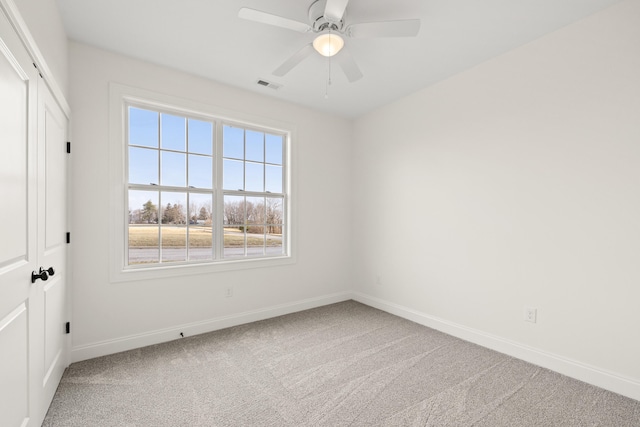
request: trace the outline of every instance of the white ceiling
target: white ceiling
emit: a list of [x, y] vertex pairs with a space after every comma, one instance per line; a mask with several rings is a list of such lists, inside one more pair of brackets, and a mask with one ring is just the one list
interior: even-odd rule
[[[278, 66], [313, 38], [313, 33], [304, 34], [237, 18], [240, 7], [257, 9], [307, 23], [308, 9], [313, 0], [57, 0], [69, 38], [123, 54], [178, 69], [224, 83], [345, 117], [352, 118], [449, 77], [616, 3], [621, 0], [350, 0], [346, 12], [346, 23], [415, 18], [421, 18], [421, 28], [417, 38], [369, 39], [346, 39], [346, 44], [365, 77], [350, 84], [338, 66], [331, 67], [332, 82], [325, 100], [325, 90], [329, 68], [327, 59], [316, 54], [306, 59], [283, 78], [271, 74]], [[255, 84], [258, 78], [282, 85], [278, 91]]]

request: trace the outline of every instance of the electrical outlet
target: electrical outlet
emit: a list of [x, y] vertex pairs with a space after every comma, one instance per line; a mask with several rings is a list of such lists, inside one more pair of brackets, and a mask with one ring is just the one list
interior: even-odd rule
[[228, 298], [232, 297], [233, 295], [233, 289], [232, 287], [229, 287], [225, 288], [225, 297]]
[[537, 310], [536, 308], [532, 308], [526, 307], [524, 313], [524, 320], [528, 322], [535, 323], [536, 323], [537, 319]]

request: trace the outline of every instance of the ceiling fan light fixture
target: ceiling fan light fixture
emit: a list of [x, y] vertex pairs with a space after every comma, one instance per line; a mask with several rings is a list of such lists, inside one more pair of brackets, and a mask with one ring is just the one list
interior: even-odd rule
[[344, 46], [344, 39], [337, 34], [328, 32], [320, 35], [313, 40], [313, 46], [317, 52], [324, 56], [329, 57], [333, 56], [339, 52]]

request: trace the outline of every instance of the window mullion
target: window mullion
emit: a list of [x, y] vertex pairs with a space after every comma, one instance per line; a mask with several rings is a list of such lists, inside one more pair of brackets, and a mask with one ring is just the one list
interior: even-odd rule
[[215, 121], [214, 144], [215, 166], [214, 171], [215, 175], [214, 186], [214, 193], [215, 197], [214, 204], [214, 212], [215, 216], [213, 224], [215, 225], [214, 230], [215, 247], [214, 260], [221, 260], [224, 255], [224, 204], [223, 179], [223, 127], [221, 122]]
[[158, 217], [157, 221], [158, 225], [158, 263], [162, 264], [163, 255], [162, 232], [162, 217], [161, 213], [163, 209], [162, 200], [162, 190], [160, 187], [162, 183], [161, 177], [162, 165], [162, 149], [161, 151], [162, 143], [162, 114], [158, 113], [158, 117], [157, 126], [158, 144], [157, 148], [158, 152], [157, 159], [158, 165], [157, 185], [152, 187], [158, 187]]
[[186, 217], [185, 223], [186, 229], [186, 236], [185, 240], [186, 250], [185, 258], [187, 262], [190, 261], [190, 244], [191, 220], [193, 213], [190, 209], [191, 203], [191, 195], [188, 190], [186, 193], [186, 203], [187, 201], [186, 212], [187, 212]]
[[248, 197], [244, 196], [244, 204], [243, 202], [244, 209], [243, 222], [244, 244], [244, 257], [246, 257], [248, 253], [248, 233], [247, 229], [248, 227], [247, 216], [247, 198]]
[[263, 133], [262, 147], [263, 151], [262, 156], [263, 161], [262, 164], [262, 181], [263, 185], [262, 189], [266, 194], [266, 153], [266, 134]]
[[243, 167], [243, 184], [242, 191], [246, 190], [247, 186], [246, 177], [247, 170], [246, 169], [246, 156], [247, 148], [246, 133], [246, 129], [244, 129], [243, 132], [243, 157], [242, 161]]
[[162, 226], [163, 224], [162, 219], [163, 205], [162, 196], [163, 192], [159, 190], [158, 199], [158, 264], [162, 264], [163, 255], [162, 232]]
[[263, 199], [262, 225], [263, 231], [263, 255], [267, 255], [267, 197], [266, 195]]
[[186, 193], [186, 200], [187, 206], [185, 207], [186, 211], [186, 215], [185, 224], [186, 228], [185, 235], [185, 261], [190, 261], [190, 242], [191, 218], [194, 213], [190, 211], [191, 207], [191, 198], [190, 189], [191, 189], [189, 177], [190, 177], [189, 170], [189, 151], [190, 153], [189, 144], [189, 119], [185, 118], [185, 166], [185, 175], [186, 189], [184, 190]]
[[289, 170], [288, 160], [290, 159], [290, 155], [289, 151], [291, 147], [289, 136], [286, 136], [286, 143], [284, 140], [282, 151], [282, 189], [283, 193], [282, 198], [282, 211], [281, 228], [282, 250], [285, 254], [289, 254], [290, 249], [288, 244], [289, 240], [289, 221], [290, 205], [289, 207], [291, 189], [289, 185], [290, 173], [284, 173]]

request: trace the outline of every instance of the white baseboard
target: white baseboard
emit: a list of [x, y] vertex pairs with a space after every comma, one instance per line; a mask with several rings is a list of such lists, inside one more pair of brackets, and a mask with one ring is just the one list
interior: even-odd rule
[[185, 324], [169, 328], [98, 342], [71, 348], [71, 363], [161, 343], [179, 339], [181, 331], [186, 336], [191, 336], [252, 322], [262, 320], [352, 299], [351, 293], [343, 292], [289, 303], [212, 319], [200, 322]]
[[567, 376], [640, 401], [640, 381], [627, 377], [574, 360], [553, 354], [471, 328], [419, 312], [415, 310], [355, 291], [352, 295], [353, 300], [448, 334], [456, 337], [551, 370]]
[[186, 337], [292, 313], [352, 299], [359, 302], [462, 339], [539, 366], [640, 401], [640, 381], [583, 363], [550, 353], [433, 316], [428, 315], [409, 308], [358, 292], [343, 292], [294, 302], [178, 326], [89, 344], [71, 348], [71, 363], [174, 340], [183, 332]]

